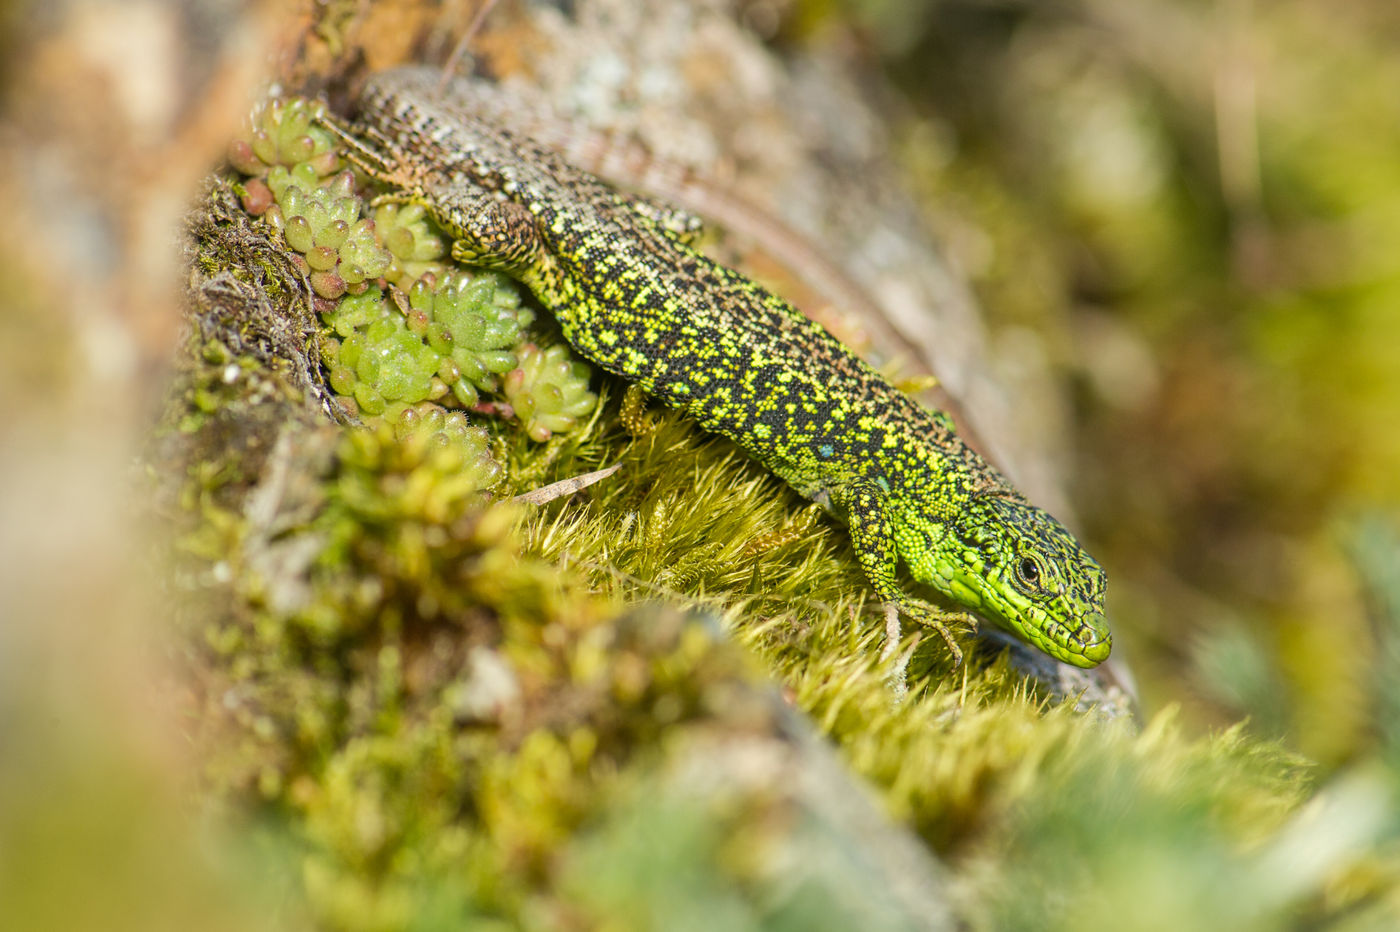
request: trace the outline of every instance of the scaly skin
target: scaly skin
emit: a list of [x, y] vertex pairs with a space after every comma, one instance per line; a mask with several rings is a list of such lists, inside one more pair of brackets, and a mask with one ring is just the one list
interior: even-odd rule
[[409, 68], [375, 75], [359, 100], [359, 124], [344, 134], [358, 163], [426, 208], [454, 238], [457, 260], [502, 270], [524, 283], [557, 318], [567, 340], [586, 358], [695, 418], [704, 428], [731, 438], [760, 463], [847, 524], [858, 559], [880, 599], [949, 636], [938, 611], [901, 591], [895, 576], [901, 559], [914, 578], [1065, 662], [1088, 668], [1109, 655], [1103, 571], [1059, 522], [1027, 500], [956, 435], [950, 417], [923, 409], [784, 300], [690, 247], [696, 225], [686, 214], [618, 191], [504, 127], [510, 112], [481, 83], [460, 79], [439, 96], [435, 71]]

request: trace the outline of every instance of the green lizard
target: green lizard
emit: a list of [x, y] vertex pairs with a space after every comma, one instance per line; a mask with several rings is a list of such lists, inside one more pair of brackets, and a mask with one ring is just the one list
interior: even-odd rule
[[1103, 608], [1105, 573], [1058, 521], [1029, 501], [957, 436], [950, 418], [919, 406], [786, 301], [692, 248], [698, 224], [680, 211], [620, 192], [504, 125], [508, 117], [480, 83], [461, 78], [439, 94], [437, 72], [408, 67], [374, 76], [360, 98], [358, 124], [335, 128], [365, 171], [402, 192], [394, 197], [422, 204], [455, 240], [451, 254], [459, 261], [504, 271], [525, 284], [556, 317], [566, 338], [581, 355], [737, 443], [753, 458], [847, 525], [858, 561], [887, 610], [895, 642], [901, 613], [938, 629], [959, 661], [962, 654], [943, 622], [950, 615], [904, 593], [895, 576], [901, 560], [914, 579], [1067, 663], [1090, 668], [1109, 656], [1111, 641]]

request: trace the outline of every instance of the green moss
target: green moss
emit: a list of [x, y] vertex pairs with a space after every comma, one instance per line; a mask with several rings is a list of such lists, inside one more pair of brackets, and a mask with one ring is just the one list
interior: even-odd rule
[[[1299, 819], [1310, 772], [1277, 747], [1236, 730], [1194, 741], [1161, 716], [1142, 734], [1059, 705], [981, 644], [954, 670], [939, 640], [909, 632], [911, 696], [896, 706], [883, 682], [878, 613], [843, 532], [729, 444], [664, 411], [650, 433], [634, 439], [618, 423], [620, 383], [596, 376], [603, 407], [594, 407], [587, 376], [534, 325], [513, 287], [495, 276], [436, 272], [438, 235], [407, 207], [373, 225], [409, 231], [388, 247], [400, 269], [354, 295], [316, 304], [329, 331], [318, 352], [309, 320], [291, 329], [302, 341], [250, 339], [267, 328], [246, 304], [199, 316], [171, 421], [178, 486], [182, 643], [193, 695], [189, 734], [206, 768], [203, 793], [237, 811], [263, 813], [296, 842], [299, 889], [321, 927], [343, 929], [650, 927], [907, 928], [872, 872], [876, 842], [830, 828], [793, 796], [817, 765], [794, 750], [791, 703], [838, 746], [846, 764], [876, 787], [885, 808], [951, 864], [963, 921], [984, 928], [1053, 927], [1130, 914], [1134, 896], [1176, 898], [1160, 912], [1184, 928], [1203, 925], [1220, 909], [1244, 923], [1270, 921], [1325, 902], [1368, 902], [1397, 871], [1383, 846], [1280, 893], [1264, 885], [1268, 853], [1291, 841], [1326, 843], [1333, 837]], [[312, 404], [320, 360], [333, 389], [357, 399], [366, 428], [335, 427]], [[616, 464], [616, 474], [540, 508], [511, 503], [507, 496]], [[500, 390], [520, 418], [470, 426], [462, 409]], [[274, 259], [240, 226], [238, 251], [204, 243], [203, 266], [212, 275], [234, 255]], [[352, 191], [332, 197], [309, 242], [364, 206]], [[290, 287], [266, 319], [298, 320]], [[921, 861], [909, 868], [916, 886], [940, 883]], [[665, 606], [702, 610], [705, 621]]]
[[[437, 913], [456, 921], [473, 914], [518, 919], [550, 885], [556, 853], [607, 795], [610, 774], [652, 753], [660, 736], [692, 723], [740, 713], [732, 701], [714, 702], [754, 677], [743, 657], [692, 621], [655, 611], [619, 620], [617, 603], [590, 595], [568, 574], [520, 551], [517, 506], [491, 503], [462, 467], [457, 445], [437, 444], [425, 429], [397, 437], [385, 427], [347, 432], [328, 461], [293, 444], [285, 463], [322, 464], [319, 482], [281, 498], [278, 513], [257, 518], [204, 501], [183, 541], [200, 610], [190, 613], [202, 711], [195, 725], [212, 789], [236, 799], [263, 800], [285, 814], [305, 847], [303, 874], [309, 906], [329, 928], [412, 929]], [[229, 566], [229, 574], [197, 571], [209, 565]], [[289, 530], [268, 536], [266, 525]]]

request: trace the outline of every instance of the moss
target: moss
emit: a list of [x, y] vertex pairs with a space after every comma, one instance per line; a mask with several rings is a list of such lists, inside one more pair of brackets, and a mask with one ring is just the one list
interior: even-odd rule
[[[1239, 730], [1192, 741], [1161, 716], [1142, 734], [1059, 705], [982, 644], [955, 670], [939, 640], [910, 634], [912, 694], [893, 704], [879, 662], [879, 619], [843, 532], [732, 446], [663, 411], [649, 434], [634, 439], [619, 424], [620, 383], [595, 375], [601, 401], [584, 406], [589, 382], [507, 284], [489, 275], [431, 271], [439, 235], [406, 209], [386, 221], [411, 232], [393, 253], [402, 270], [334, 303], [302, 294], [279, 238], [219, 197], [199, 230], [196, 268], [204, 271], [182, 383], [172, 399], [164, 462], [178, 463], [178, 571], [184, 652], [196, 698], [188, 729], [206, 767], [203, 793], [240, 811], [264, 813], [296, 842], [301, 892], [320, 926], [340, 929], [519, 928], [731, 926], [735, 928], [910, 927], [871, 864], [885, 842], [831, 828], [796, 792], [817, 764], [794, 750], [791, 704], [837, 744], [846, 764], [877, 787], [885, 808], [951, 863], [963, 921], [981, 928], [1090, 923], [1095, 915], [1127, 915], [1134, 895], [1174, 895], [1179, 926], [1201, 925], [1232, 882], [1253, 897], [1240, 921], [1280, 918], [1350, 883], [1355, 903], [1394, 875], [1394, 859], [1341, 863], [1337, 872], [1279, 895], [1262, 886], [1259, 855], [1298, 831], [1306, 842], [1327, 837], [1297, 820], [1310, 771], [1290, 755]], [[615, 475], [540, 508], [506, 500], [532, 486], [619, 465]], [[520, 417], [468, 425], [461, 384], [479, 408], [499, 388]], [[370, 422], [350, 430], [331, 423], [325, 379]], [[260, 284], [215, 302], [225, 273]], [[943, 888], [918, 858], [906, 862], [915, 886]], [[417, 283], [405, 285], [412, 261], [426, 264]]]
[[[717, 716], [754, 726], [754, 713], [734, 704], [733, 688], [747, 689], [755, 674], [745, 659], [698, 623], [664, 611], [619, 618], [619, 603], [589, 594], [556, 567], [521, 552], [517, 505], [492, 504], [461, 467], [457, 446], [436, 444], [427, 430], [400, 437], [385, 427], [346, 433], [326, 459], [298, 439], [283, 448], [284, 464], [321, 464], [320, 482], [279, 498], [279, 513], [258, 517], [205, 500], [183, 542], [195, 587], [190, 634], [202, 697], [196, 729], [212, 787], [220, 795], [267, 802], [286, 815], [305, 847], [305, 893], [312, 911], [331, 928], [410, 928], [437, 910], [517, 919], [551, 881], [555, 852], [603, 802], [611, 780], [633, 757], [651, 755], [662, 735]], [[244, 503], [263, 500], [253, 488]]]

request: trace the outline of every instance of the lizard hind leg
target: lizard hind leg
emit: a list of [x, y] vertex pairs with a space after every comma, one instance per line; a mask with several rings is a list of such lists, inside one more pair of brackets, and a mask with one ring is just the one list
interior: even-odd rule
[[632, 193], [618, 193], [618, 200], [635, 214], [659, 228], [662, 232], [686, 246], [695, 246], [703, 237], [705, 231], [703, 219], [687, 210]]
[[619, 416], [624, 429], [634, 437], [642, 437], [654, 430], [656, 426], [654, 420], [645, 413], [647, 398], [646, 390], [634, 382], [627, 386], [623, 399]]

